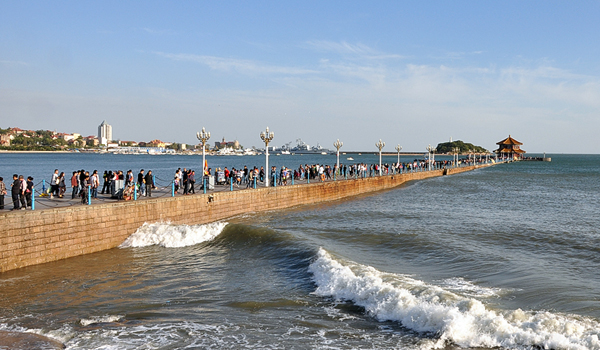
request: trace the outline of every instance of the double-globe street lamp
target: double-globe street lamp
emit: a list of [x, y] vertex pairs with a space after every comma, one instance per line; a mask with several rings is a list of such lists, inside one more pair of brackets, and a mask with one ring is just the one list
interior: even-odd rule
[[339, 142], [341, 141], [338, 139], [333, 144], [334, 147], [336, 147], [337, 153], [336, 171], [339, 171], [340, 164], [339, 161], [339, 149], [343, 146], [343, 142]]
[[397, 166], [399, 166], [400, 162], [400, 151], [402, 150], [402, 146], [401, 146], [398, 144], [395, 148], [397, 151], [398, 157], [397, 162]]
[[261, 138], [265, 144], [266, 155], [265, 174], [265, 186], [267, 187], [269, 186], [269, 182], [270, 172], [268, 160], [269, 156], [269, 151], [268, 147], [269, 143], [273, 138], [274, 137], [274, 133], [269, 131], [269, 129], [267, 126], [266, 131], [261, 131], [260, 136]]
[[203, 168], [202, 176], [205, 176], [206, 171], [205, 152], [206, 146], [206, 142], [210, 137], [210, 132], [206, 132], [204, 127], [203, 127], [201, 132], [197, 132], [197, 139], [201, 141], [202, 143], [202, 157], [203, 155], [202, 162], [202, 170]]
[[435, 149], [429, 144], [426, 149], [428, 152], [428, 170], [431, 171], [432, 169], [432, 155]]
[[382, 142], [381, 138], [375, 145], [379, 150], [379, 176], [383, 175], [382, 174], [382, 150], [385, 145], [385, 142]]
[[456, 147], [454, 148], [453, 149], [455, 161], [454, 159], [454, 167], [458, 167], [459, 155], [460, 149], [459, 147]]

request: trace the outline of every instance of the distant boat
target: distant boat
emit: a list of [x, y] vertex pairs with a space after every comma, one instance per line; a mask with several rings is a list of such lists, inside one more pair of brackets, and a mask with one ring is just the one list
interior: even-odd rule
[[355, 159], [351, 157], [347, 157], [347, 160], [351, 160], [351, 161]]

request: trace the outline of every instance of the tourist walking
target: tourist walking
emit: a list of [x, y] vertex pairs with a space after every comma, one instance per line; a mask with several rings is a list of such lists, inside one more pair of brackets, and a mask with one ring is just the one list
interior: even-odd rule
[[0, 210], [3, 210], [4, 208], [4, 196], [7, 194], [6, 187], [5, 183], [3, 181], [3, 177], [0, 177]]
[[59, 176], [58, 183], [59, 181], [59, 195], [58, 193], [59, 198], [63, 198], [66, 191], [65, 176], [64, 172], [61, 172]]

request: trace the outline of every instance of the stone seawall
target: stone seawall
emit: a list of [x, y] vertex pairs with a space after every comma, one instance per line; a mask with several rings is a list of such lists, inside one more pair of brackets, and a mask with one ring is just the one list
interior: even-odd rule
[[0, 216], [0, 272], [105, 250], [116, 247], [146, 222], [168, 221], [177, 224], [203, 224], [229, 218], [240, 214], [283, 209], [296, 206], [336, 200], [361, 194], [393, 188], [406, 182], [450, 174], [458, 173], [492, 165], [492, 164], [452, 169], [391, 175], [387, 176], [287, 186], [272, 187], [230, 192], [220, 192], [178, 197], [172, 197], [94, 205], [30, 211], [4, 212]]

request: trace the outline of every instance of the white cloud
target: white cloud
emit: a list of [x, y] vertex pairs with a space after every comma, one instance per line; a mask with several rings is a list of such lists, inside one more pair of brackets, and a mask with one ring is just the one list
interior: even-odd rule
[[183, 54], [177, 54], [158, 52], [154, 52], [154, 54], [177, 61], [186, 61], [199, 63], [205, 65], [214, 70], [225, 71], [230, 71], [234, 70], [241, 73], [248, 74], [278, 74], [297, 75], [318, 73], [314, 70], [294, 67], [289, 67], [263, 64], [248, 60], [227, 58], [203, 55]]
[[395, 54], [382, 53], [368, 46], [361, 43], [351, 44], [344, 41], [339, 42], [335, 42], [323, 40], [315, 40], [311, 41], [307, 41], [302, 47], [321, 52], [332, 52], [344, 56], [353, 56], [365, 59], [377, 60], [394, 59], [401, 59], [406, 58], [406, 56]]

